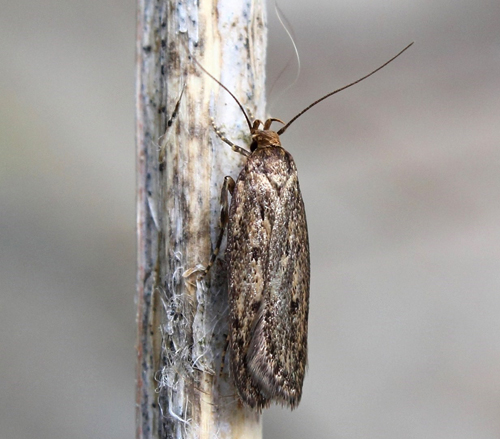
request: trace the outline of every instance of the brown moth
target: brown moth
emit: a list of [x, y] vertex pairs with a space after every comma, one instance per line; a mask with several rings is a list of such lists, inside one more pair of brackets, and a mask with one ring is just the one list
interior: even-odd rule
[[[280, 136], [299, 117], [319, 102], [367, 78], [387, 65], [410, 47], [412, 43], [376, 70], [352, 83], [328, 94], [309, 105], [286, 124], [279, 119], [271, 118], [263, 122], [256, 120], [252, 123], [240, 103], [230, 91], [200, 65], [202, 69], [234, 98], [245, 116], [251, 135], [250, 151], [235, 145], [217, 131], [222, 140], [247, 159], [236, 181], [226, 176], [221, 195], [221, 230], [212, 256], [204, 274], [208, 272], [218, 254], [226, 225], [228, 230], [226, 256], [228, 268], [230, 369], [240, 398], [245, 404], [259, 411], [274, 402], [294, 408], [300, 403], [307, 360], [307, 336], [310, 272], [309, 244], [305, 210], [293, 157], [281, 145]], [[270, 130], [272, 122], [283, 123], [283, 127], [277, 131]], [[233, 196], [228, 210], [228, 192]]]
[[255, 121], [252, 127], [252, 142], [247, 160], [235, 183], [230, 177], [226, 179], [232, 196], [228, 219], [226, 259], [228, 263], [229, 293], [229, 340], [231, 371], [241, 399], [250, 406], [260, 409], [269, 405], [272, 400], [295, 408], [300, 401], [307, 357], [307, 331], [310, 271], [308, 235], [305, 211], [298, 180], [297, 169], [291, 154], [281, 147], [280, 139], [277, 133], [269, 129], [273, 119], [268, 119], [260, 131], [260, 121]]

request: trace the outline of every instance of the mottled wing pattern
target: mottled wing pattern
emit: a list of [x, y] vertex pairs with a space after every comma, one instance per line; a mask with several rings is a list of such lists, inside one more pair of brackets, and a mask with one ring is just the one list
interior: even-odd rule
[[307, 229], [305, 212], [293, 159], [287, 156], [295, 172], [290, 172], [284, 186], [280, 187], [278, 199], [274, 207], [275, 215], [269, 246], [269, 253], [263, 306], [253, 333], [250, 349], [247, 359], [251, 374], [258, 383], [262, 393], [270, 398], [294, 408], [300, 401], [307, 359], [307, 333], [310, 267]]
[[305, 213], [297, 176], [297, 171], [291, 155], [278, 146], [256, 150], [248, 159], [238, 178], [231, 203], [228, 231], [228, 243], [230, 322], [231, 369], [240, 396], [249, 406], [260, 408], [268, 406], [271, 400], [294, 407], [299, 404], [307, 358], [307, 328], [309, 285], [309, 260], [308, 239]]

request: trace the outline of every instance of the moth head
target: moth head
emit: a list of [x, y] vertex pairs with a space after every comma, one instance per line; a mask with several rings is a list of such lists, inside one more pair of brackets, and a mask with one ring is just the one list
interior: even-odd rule
[[[279, 119], [275, 118], [267, 119], [265, 123], [259, 120], [255, 120], [251, 129], [251, 133], [252, 141], [250, 147], [251, 152], [252, 152], [259, 148], [274, 147], [281, 147], [280, 137], [279, 137], [278, 133], [270, 129], [272, 122], [278, 122], [284, 125], [285, 123]], [[260, 125], [263, 125], [263, 130], [259, 129]]]

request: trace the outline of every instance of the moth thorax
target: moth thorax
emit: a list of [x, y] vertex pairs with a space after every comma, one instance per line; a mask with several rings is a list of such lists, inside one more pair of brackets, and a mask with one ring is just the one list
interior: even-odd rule
[[257, 148], [274, 147], [280, 147], [281, 145], [280, 139], [278, 134], [274, 131], [270, 130], [255, 130], [252, 134], [252, 142], [250, 148], [253, 153]]

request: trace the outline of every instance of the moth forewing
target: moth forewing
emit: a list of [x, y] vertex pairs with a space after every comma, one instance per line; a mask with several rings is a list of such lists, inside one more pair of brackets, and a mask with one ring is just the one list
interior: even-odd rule
[[248, 362], [253, 376], [261, 384], [261, 391], [279, 402], [294, 407], [298, 404], [300, 400], [307, 359], [307, 324], [310, 274], [308, 236], [304, 206], [297, 177], [297, 171], [291, 155], [281, 148], [275, 153], [283, 156], [285, 178], [282, 186], [275, 186], [276, 199], [273, 207], [275, 213], [268, 250], [267, 278], [261, 313], [254, 333]]
[[299, 187], [296, 168], [291, 155], [279, 146], [258, 146], [249, 157], [237, 180], [230, 207], [228, 226], [228, 243], [226, 253], [229, 282], [229, 342], [231, 357], [231, 369], [240, 398], [250, 406], [260, 409], [267, 406], [272, 400], [295, 408], [300, 399], [306, 364], [307, 350], [307, 324], [309, 289], [309, 257], [308, 238], [304, 206]]

